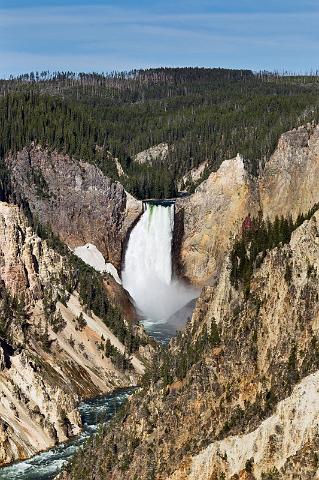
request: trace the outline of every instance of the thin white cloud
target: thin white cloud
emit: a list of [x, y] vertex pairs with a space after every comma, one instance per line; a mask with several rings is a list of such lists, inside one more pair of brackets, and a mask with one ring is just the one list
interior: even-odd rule
[[166, 14], [149, 12], [135, 8], [118, 8], [94, 5], [90, 6], [55, 7], [0, 9], [0, 25], [6, 26], [34, 25], [53, 24], [58, 23], [75, 25], [89, 22], [93, 22], [98, 25], [103, 24], [149, 23], [170, 22], [193, 22], [194, 25], [199, 22], [207, 23], [225, 21], [237, 22], [248, 21], [266, 22], [279, 20], [281, 23], [283, 18], [290, 21], [296, 21], [311, 20], [314, 16], [319, 15], [319, 4], [317, 3], [318, 8], [314, 11], [294, 12], [253, 12], [193, 13], [168, 13]]
[[[108, 27], [118, 28], [119, 34], [122, 27], [134, 31], [144, 28], [153, 29], [166, 29], [167, 33], [182, 37], [185, 30], [193, 35], [200, 36], [204, 39], [209, 29], [230, 38], [237, 37], [248, 38], [252, 35], [256, 37], [256, 41], [264, 36], [275, 35], [284, 36], [290, 33], [298, 34], [301, 28], [306, 37], [312, 26], [316, 31], [319, 18], [319, 14], [311, 14], [307, 13], [299, 14], [292, 13], [283, 15], [279, 14], [241, 13], [195, 14], [152, 14], [131, 9], [127, 10], [110, 7], [103, 7], [97, 6], [88, 8], [89, 7], [65, 7], [55, 8], [51, 7], [35, 9], [0, 9], [0, 26], [2, 26], [2, 38], [6, 38], [14, 28], [19, 28], [21, 35], [27, 29], [27, 36], [33, 37], [45, 30], [49, 36], [60, 35], [66, 38], [77, 33], [77, 38], [85, 37], [88, 33], [98, 35], [102, 32], [107, 40], [108, 34], [103, 28]], [[307, 25], [306, 30], [303, 25]]]
[[[103, 6], [92, 5], [75, 7], [10, 8], [0, 9], [0, 63], [2, 72], [10, 72], [46, 69], [100, 70], [121, 69], [172, 64], [192, 65], [196, 62], [207, 65], [238, 66], [238, 62], [254, 68], [270, 68], [279, 64], [281, 55], [281, 66], [289, 68], [301, 62], [305, 69], [311, 62], [310, 54], [315, 62], [319, 44], [317, 31], [319, 20], [319, 12], [285, 13], [272, 12], [262, 13], [258, 12], [202, 13], [198, 10], [194, 13], [178, 13], [174, 12], [156, 13], [146, 9], [132, 8], [127, 9]], [[296, 52], [304, 52], [298, 59]]]

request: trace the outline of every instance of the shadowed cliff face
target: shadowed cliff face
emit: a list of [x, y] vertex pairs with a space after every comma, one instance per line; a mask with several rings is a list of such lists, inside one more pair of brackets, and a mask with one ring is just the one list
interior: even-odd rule
[[5, 159], [11, 172], [12, 183], [16, 197], [25, 199], [29, 204], [33, 216], [38, 218], [41, 223], [50, 226], [55, 234], [71, 248], [89, 243], [94, 244], [102, 253], [106, 261], [111, 263], [119, 270], [121, 265], [122, 249], [123, 242], [130, 227], [142, 210], [142, 203], [136, 200], [126, 192], [121, 184], [113, 181], [103, 175], [101, 171], [96, 167], [87, 163], [75, 161], [68, 156], [48, 151], [39, 147], [32, 147], [21, 151], [16, 155]]
[[235, 238], [241, 231], [242, 222], [248, 213], [256, 217], [260, 211], [264, 219], [274, 220], [276, 216], [291, 216], [295, 220], [300, 213], [305, 213], [319, 201], [318, 179], [319, 175], [319, 127], [307, 126], [286, 133], [281, 136], [276, 150], [267, 163], [259, 178], [253, 177], [246, 171], [242, 157], [238, 155], [235, 159], [224, 161], [218, 171], [213, 173], [196, 190], [194, 194], [187, 198], [178, 200], [176, 204], [177, 220], [182, 225], [179, 229], [177, 225], [179, 256], [177, 263], [179, 272], [194, 284], [202, 285], [213, 284], [219, 276], [221, 265]]
[[[191, 351], [185, 340], [187, 336], [196, 349], [202, 348], [199, 357], [182, 378], [175, 377], [167, 387], [160, 379], [142, 395], [132, 398], [123, 418], [101, 437], [86, 447], [84, 464], [80, 454], [63, 478], [73, 480], [108, 479], [173, 480], [261, 478], [262, 473], [278, 470], [282, 478], [291, 478], [298, 473], [298, 478], [314, 478], [318, 465], [310, 448], [317, 448], [317, 424], [319, 416], [318, 380], [319, 362], [319, 332], [318, 328], [319, 310], [319, 258], [318, 254], [319, 216], [318, 212], [295, 231], [289, 244], [271, 250], [252, 277], [250, 294], [245, 298], [241, 290], [234, 289], [230, 281], [230, 266], [227, 260], [223, 266], [219, 282], [214, 287], [205, 287], [199, 299], [191, 323], [182, 338], [171, 344], [170, 351], [177, 363], [190, 362]], [[210, 346], [207, 337], [214, 328], [218, 329], [214, 346]], [[196, 341], [205, 338], [204, 344]], [[308, 462], [303, 461], [303, 453]]]

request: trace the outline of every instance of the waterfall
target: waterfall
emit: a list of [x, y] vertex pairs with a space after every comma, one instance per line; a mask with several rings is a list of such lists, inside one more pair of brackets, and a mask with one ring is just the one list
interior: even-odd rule
[[144, 212], [131, 233], [126, 250], [124, 268], [122, 272], [122, 280], [124, 288], [128, 291], [135, 302], [137, 308], [145, 319], [153, 323], [164, 323], [176, 312], [198, 295], [197, 291], [174, 279], [172, 273], [172, 242], [174, 227], [174, 204], [156, 204], [144, 203]]

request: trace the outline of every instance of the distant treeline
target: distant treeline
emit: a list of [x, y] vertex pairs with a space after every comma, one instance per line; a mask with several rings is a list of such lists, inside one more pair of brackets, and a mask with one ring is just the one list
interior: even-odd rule
[[[98, 165], [109, 176], [118, 180], [117, 171], [112, 156], [118, 158], [127, 176], [120, 178], [126, 188], [139, 198], [175, 196], [177, 181], [191, 169], [208, 159], [208, 165], [205, 175], [217, 169], [224, 159], [233, 158], [240, 151], [250, 166], [251, 172], [256, 174], [260, 165], [272, 154], [281, 133], [310, 121], [319, 121], [319, 79], [318, 75], [304, 76], [289, 76], [266, 72], [256, 74], [249, 70], [209, 69], [198, 68], [163, 68], [106, 74], [75, 74], [71, 72], [35, 72], [7, 80], [0, 80], [0, 156], [4, 156], [10, 151], [14, 152], [34, 141]], [[138, 165], [133, 161], [136, 153], [163, 142], [175, 147], [170, 149], [168, 158], [152, 166]]]

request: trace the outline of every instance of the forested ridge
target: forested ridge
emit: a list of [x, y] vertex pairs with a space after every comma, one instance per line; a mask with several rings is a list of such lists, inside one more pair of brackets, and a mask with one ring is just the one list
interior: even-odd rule
[[[205, 174], [217, 169], [224, 159], [231, 158], [239, 152], [248, 160], [252, 173], [257, 173], [259, 166], [272, 154], [281, 133], [310, 121], [318, 121], [319, 76], [282, 76], [265, 72], [256, 74], [248, 70], [184, 68], [178, 69], [163, 68], [108, 74], [75, 74], [71, 72], [59, 72], [52, 74], [48, 72], [34, 73], [0, 81], [0, 154], [2, 158], [10, 151], [15, 152], [34, 141], [53, 149], [70, 154], [76, 158], [97, 164], [106, 174], [117, 180], [118, 176], [113, 157], [118, 158], [127, 176], [121, 177], [121, 181], [129, 191], [139, 198], [175, 196], [177, 181], [192, 168], [208, 159], [208, 165]], [[150, 166], [137, 164], [134, 160], [136, 153], [163, 142], [171, 146], [167, 159]]]

